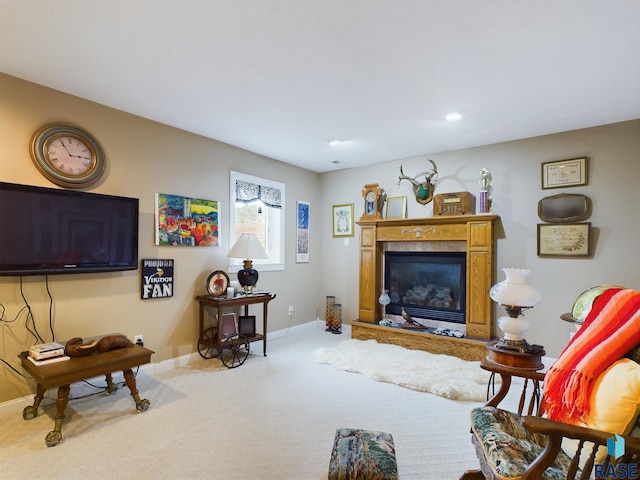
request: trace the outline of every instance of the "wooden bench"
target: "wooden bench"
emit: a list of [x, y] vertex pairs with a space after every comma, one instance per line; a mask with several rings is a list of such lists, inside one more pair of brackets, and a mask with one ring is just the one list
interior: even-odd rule
[[82, 357], [75, 357], [65, 361], [43, 365], [36, 365], [28, 358], [28, 352], [23, 352], [19, 355], [23, 368], [33, 376], [37, 382], [37, 390], [33, 405], [25, 407], [23, 411], [23, 419], [28, 420], [37, 416], [38, 408], [47, 389], [58, 387], [54, 428], [44, 439], [47, 446], [55, 446], [62, 440], [62, 424], [65, 417], [64, 412], [68, 403], [71, 384], [100, 376], [105, 375], [107, 383], [107, 393], [113, 393], [118, 387], [113, 383], [111, 373], [118, 371], [123, 371], [126, 383], [136, 404], [136, 409], [141, 412], [146, 411], [151, 403], [148, 399], [140, 399], [137, 389], [135, 377], [132, 368], [149, 363], [153, 351], [138, 345], [90, 355]]

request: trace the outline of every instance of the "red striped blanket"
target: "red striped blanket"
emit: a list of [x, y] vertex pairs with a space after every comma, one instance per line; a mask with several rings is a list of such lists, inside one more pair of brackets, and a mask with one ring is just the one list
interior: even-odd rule
[[615, 361], [621, 358], [630, 350], [640, 343], [640, 292], [628, 289], [612, 288], [606, 290], [594, 300], [592, 307], [582, 326], [567, 345], [545, 376], [545, 389], [542, 408], [550, 419], [575, 424], [589, 412], [592, 387], [598, 376]]

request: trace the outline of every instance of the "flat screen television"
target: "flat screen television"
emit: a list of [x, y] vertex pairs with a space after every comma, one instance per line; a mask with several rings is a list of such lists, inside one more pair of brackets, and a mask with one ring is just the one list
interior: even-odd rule
[[12, 276], [102, 272], [133, 270], [138, 268], [138, 230], [139, 200], [135, 198], [31, 186], [0, 182], [0, 275]]

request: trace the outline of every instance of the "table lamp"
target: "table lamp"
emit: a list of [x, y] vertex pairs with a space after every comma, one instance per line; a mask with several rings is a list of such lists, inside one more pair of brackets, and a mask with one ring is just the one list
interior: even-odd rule
[[522, 352], [530, 351], [530, 346], [523, 337], [530, 323], [522, 318], [523, 310], [534, 307], [541, 299], [540, 293], [533, 286], [528, 283], [526, 278], [532, 270], [512, 268], [502, 268], [507, 279], [491, 287], [490, 292], [491, 299], [505, 308], [508, 316], [498, 318], [498, 325], [504, 334], [494, 347]]
[[267, 259], [268, 257], [258, 238], [255, 234], [246, 233], [242, 233], [233, 246], [227, 255], [228, 258], [240, 258], [244, 259], [244, 268], [238, 271], [238, 281], [243, 288], [245, 294], [252, 292], [258, 280], [259, 276], [258, 271], [252, 268], [252, 259]]

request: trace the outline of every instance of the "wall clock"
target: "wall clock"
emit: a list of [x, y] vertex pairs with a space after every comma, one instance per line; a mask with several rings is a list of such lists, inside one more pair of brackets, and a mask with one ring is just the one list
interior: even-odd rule
[[66, 124], [48, 124], [36, 131], [31, 139], [31, 157], [36, 167], [47, 179], [60, 186], [70, 188], [80, 188], [88, 186], [96, 182], [103, 174], [106, 164], [106, 157], [100, 144], [90, 133], [78, 127]]
[[382, 220], [382, 210], [386, 197], [386, 195], [381, 187], [377, 184], [369, 184], [365, 185], [362, 191], [364, 202], [364, 212], [360, 220]]

